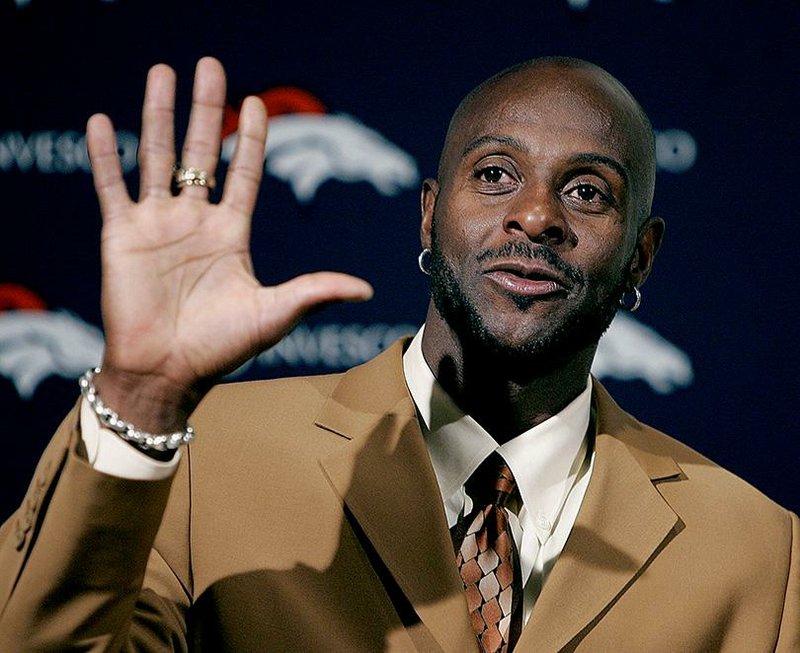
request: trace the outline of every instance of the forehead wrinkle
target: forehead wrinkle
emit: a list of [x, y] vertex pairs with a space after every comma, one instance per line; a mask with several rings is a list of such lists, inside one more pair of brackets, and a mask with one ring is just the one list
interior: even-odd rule
[[[450, 130], [449, 139], [456, 147], [452, 153], [462, 160], [472, 151], [488, 144], [506, 145], [526, 154], [531, 154], [531, 148], [524, 139], [504, 132], [503, 122], [512, 129], [526, 130], [529, 126], [552, 131], [554, 135], [566, 128], [579, 133], [591, 141], [601, 141], [603, 150], [609, 149], [619, 154], [621, 159], [626, 159], [627, 142], [626, 134], [620, 132], [620, 125], [612, 114], [613, 110], [604, 103], [586, 96], [585, 91], [563, 85], [563, 80], [558, 80], [554, 85], [533, 86], [517, 85], [504, 97], [495, 94], [499, 89], [488, 89], [484, 94], [476, 96], [459, 111], [459, 120], [454, 120], [458, 127]], [[468, 138], [477, 132], [485, 135], [470, 139], [460, 152], [456, 144], [458, 140]], [[620, 175], [629, 181], [627, 173]], [[461, 139], [456, 135], [461, 131]], [[554, 119], [554, 113], [559, 115]]]
[[503, 135], [485, 135], [472, 140], [466, 145], [461, 154], [462, 159], [467, 157], [470, 153], [479, 148], [491, 144], [509, 146], [522, 152], [529, 153], [528, 147], [521, 141], [513, 136]]

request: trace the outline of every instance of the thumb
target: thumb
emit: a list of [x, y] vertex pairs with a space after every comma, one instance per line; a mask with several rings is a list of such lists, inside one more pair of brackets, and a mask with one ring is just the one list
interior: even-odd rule
[[369, 300], [373, 295], [373, 288], [368, 282], [355, 276], [333, 272], [315, 272], [301, 275], [276, 286], [262, 288], [259, 292], [259, 318], [262, 343], [272, 346], [287, 333], [311, 310], [336, 302], [355, 302]]

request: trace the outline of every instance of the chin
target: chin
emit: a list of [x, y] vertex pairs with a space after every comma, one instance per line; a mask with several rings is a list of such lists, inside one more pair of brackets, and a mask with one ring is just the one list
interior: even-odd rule
[[552, 322], [545, 325], [526, 325], [527, 328], [501, 328], [497, 325], [485, 322], [477, 328], [472, 328], [465, 333], [467, 342], [463, 342], [465, 353], [471, 352], [475, 357], [485, 361], [495, 368], [502, 368], [503, 372], [517, 377], [536, 376], [565, 366], [589, 350], [593, 351], [613, 317], [613, 312], [610, 317], [602, 316], [572, 316], [571, 320], [564, 322]]
[[465, 357], [486, 368], [501, 370], [505, 374], [515, 377], [536, 376], [561, 367], [590, 349], [593, 350], [602, 335], [611, 323], [616, 311], [616, 302], [607, 297], [602, 299], [583, 293], [578, 297], [551, 299], [509, 296], [503, 301], [495, 297], [472, 300], [446, 267], [442, 274], [432, 275], [432, 297], [438, 313], [461, 343]]

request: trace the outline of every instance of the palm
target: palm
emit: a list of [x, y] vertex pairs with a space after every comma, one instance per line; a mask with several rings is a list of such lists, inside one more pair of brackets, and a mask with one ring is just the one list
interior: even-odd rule
[[[187, 187], [174, 197], [169, 187], [174, 160], [172, 113], [174, 102], [174, 73], [163, 65], [151, 70], [146, 90], [140, 151], [141, 189], [138, 203], [130, 200], [122, 180], [111, 124], [105, 116], [92, 117], [87, 131], [96, 185], [104, 220], [102, 243], [103, 291], [102, 303], [107, 345], [104, 366], [131, 376], [156, 379], [180, 389], [200, 387], [242, 363], [247, 357], [276, 342], [310, 309], [324, 302], [365, 299], [372, 292], [365, 282], [346, 275], [327, 272], [304, 275], [275, 287], [262, 287], [254, 277], [249, 252], [250, 221], [263, 167], [263, 149], [266, 136], [266, 117], [260, 101], [250, 97], [242, 107], [239, 143], [230, 167], [220, 204], [209, 204], [207, 188]], [[182, 162], [213, 173], [217, 163], [224, 96], [224, 75], [217, 61], [205, 59], [198, 64], [192, 112]]]
[[103, 298], [109, 351], [128, 369], [146, 373], [165, 366], [176, 376], [201, 378], [217, 373], [228, 364], [232, 364], [258, 344], [257, 309], [260, 288], [250, 272], [246, 235], [239, 221], [222, 207], [197, 205], [192, 201], [145, 201], [131, 211], [131, 217], [110, 224], [103, 235], [104, 257], [107, 261]]

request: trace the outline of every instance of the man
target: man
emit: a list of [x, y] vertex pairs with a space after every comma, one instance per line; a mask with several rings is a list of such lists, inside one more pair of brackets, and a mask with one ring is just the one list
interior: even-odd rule
[[[217, 159], [224, 92], [223, 70], [214, 59], [198, 64], [191, 120], [172, 196], [174, 73], [163, 65], [151, 70], [145, 95], [138, 204], [126, 196], [109, 119], [95, 115], [88, 125], [88, 141], [103, 218], [103, 310], [107, 343], [102, 372], [83, 378], [84, 397], [46, 450], [22, 507], [3, 528], [0, 555], [1, 650], [90, 649], [280, 651], [502, 651], [800, 651], [800, 526], [796, 517], [690, 449], [623, 413], [588, 372], [598, 341], [619, 304], [638, 303], [663, 234], [663, 221], [650, 215], [654, 181], [653, 133], [640, 107], [620, 83], [596, 66], [571, 59], [538, 59], [502, 72], [470, 93], [453, 116], [436, 178], [423, 183], [420, 267], [431, 275], [432, 298], [424, 329], [417, 337], [342, 375], [227, 385], [205, 395], [219, 377], [283, 335], [311, 308], [331, 301], [367, 299], [372, 291], [364, 281], [323, 272], [264, 289], [254, 280], [247, 249], [249, 222], [260, 177], [267, 117], [252, 97], [243, 106], [237, 148], [219, 205], [206, 201]], [[174, 447], [190, 439], [185, 422], [191, 413], [198, 442], [176, 453]], [[175, 434], [169, 446], [145, 434]], [[122, 425], [99, 401], [133, 424]]]

